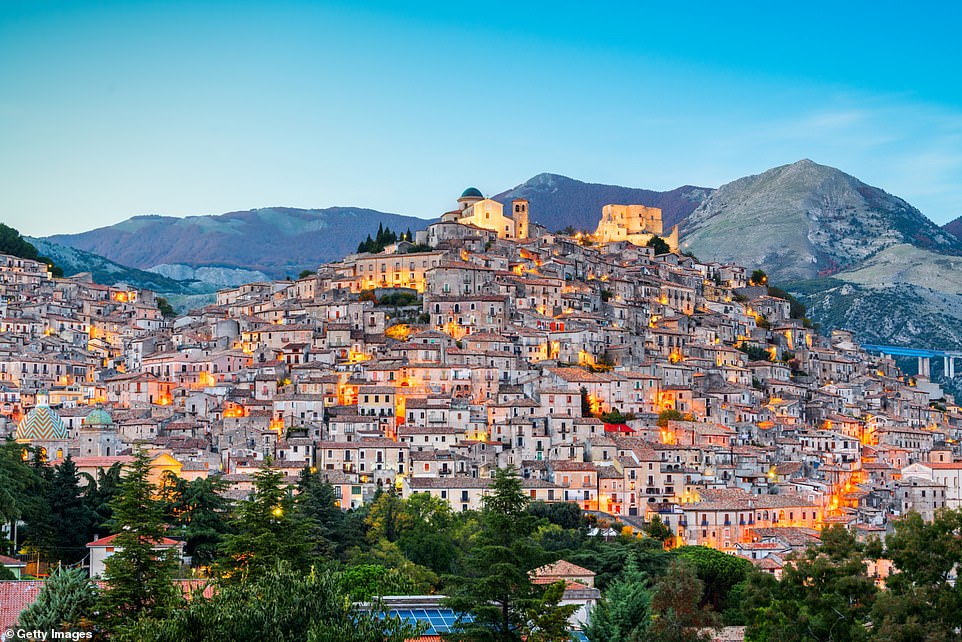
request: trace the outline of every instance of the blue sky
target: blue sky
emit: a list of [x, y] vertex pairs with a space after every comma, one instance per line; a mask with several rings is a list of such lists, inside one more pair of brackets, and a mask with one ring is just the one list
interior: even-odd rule
[[744, 175], [805, 158], [832, 165], [910, 201], [939, 224], [962, 215], [962, 54], [956, 45], [962, 8], [939, 2], [937, 11], [903, 3], [713, 3], [552, 3], [385, 2], [381, 3], [261, 2], [72, 2], [0, 0], [0, 220], [33, 235], [82, 231], [140, 214], [196, 215], [275, 205], [306, 207], [354, 205], [430, 218], [449, 208], [465, 185], [496, 193], [545, 170], [588, 181], [660, 189], [692, 184], [714, 187]]

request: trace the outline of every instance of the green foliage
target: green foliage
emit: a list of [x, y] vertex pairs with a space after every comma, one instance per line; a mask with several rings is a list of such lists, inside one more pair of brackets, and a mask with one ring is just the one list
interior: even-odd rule
[[602, 289], [600, 295], [602, 302], [608, 302], [612, 297], [613, 299], [614, 293], [609, 289]]
[[[97, 517], [84, 497], [76, 467], [69, 453], [64, 461], [52, 469], [44, 468], [45, 479], [42, 507], [38, 514], [32, 516], [26, 542], [31, 548], [40, 551], [45, 559], [52, 562], [58, 561], [67, 564], [78, 562], [87, 555], [86, 543], [90, 541], [92, 527]], [[69, 524], [70, 528], [64, 528], [63, 524]]]
[[27, 464], [23, 458], [25, 448], [29, 456], [37, 451], [8, 439], [0, 445], [0, 521], [7, 523], [19, 519], [39, 515], [44, 510], [42, 502], [44, 491], [45, 481], [39, 468]]
[[388, 305], [398, 307], [408, 306], [416, 304], [418, 300], [416, 293], [406, 292], [393, 292], [381, 296], [377, 301], [377, 305]]
[[559, 581], [548, 586], [534, 604], [528, 608], [526, 615], [527, 620], [522, 628], [522, 638], [528, 642], [570, 642], [569, 624], [568, 619], [579, 608], [577, 604], [560, 605], [565, 591], [565, 582]]
[[946, 510], [937, 514], [934, 521], [927, 523], [916, 513], [911, 513], [895, 523], [895, 530], [886, 538], [884, 556], [892, 561], [895, 570], [886, 580], [886, 591], [880, 592], [872, 611], [873, 639], [895, 642], [914, 640], [929, 640], [936, 641], [957, 639], [962, 622], [962, 594], [953, 577], [962, 558], [962, 510]]
[[359, 295], [358, 300], [362, 302], [367, 301], [377, 304], [378, 300], [373, 289], [367, 289], [362, 291]]
[[306, 572], [316, 560], [317, 542], [310, 540], [312, 525], [296, 508], [293, 495], [286, 486], [283, 473], [269, 467], [269, 460], [253, 476], [253, 493], [249, 499], [239, 504], [233, 521], [234, 531], [226, 535], [218, 548], [220, 555], [217, 564], [221, 573], [233, 581], [239, 581], [255, 579], [277, 567], [280, 562], [288, 563], [294, 571]]
[[298, 279], [303, 279], [311, 276], [315, 274], [315, 270], [305, 269], [298, 274]]
[[585, 386], [580, 387], [581, 408], [581, 412], [583, 417], [590, 417], [592, 413], [591, 405], [589, 398], [589, 394]]
[[674, 536], [670, 528], [666, 525], [664, 523], [658, 515], [654, 515], [648, 524], [643, 528], [643, 532], [651, 538], [660, 542], [665, 542]]
[[748, 638], [754, 640], [781, 640], [788, 642], [811, 640], [857, 641], [870, 639], [866, 624], [877, 590], [873, 581], [867, 576], [863, 555], [864, 546], [857, 542], [853, 534], [837, 524], [823, 530], [821, 534], [822, 546], [812, 546], [786, 566], [779, 583], [761, 574], [752, 574], [745, 592], [747, 609]]
[[51, 274], [56, 277], [63, 277], [63, 271], [54, 265], [52, 260], [47, 257], [40, 256], [35, 246], [34, 246], [23, 238], [18, 230], [4, 224], [0, 223], [0, 254], [6, 254], [22, 258], [46, 263], [51, 268]]
[[655, 255], [669, 254], [671, 251], [670, 247], [666, 241], [657, 235], [653, 235], [651, 239], [648, 241], [647, 246], [653, 248]]
[[341, 575], [343, 589], [349, 596], [352, 601], [370, 601], [384, 595], [400, 595], [420, 593], [419, 586], [399, 569], [391, 569], [379, 564], [355, 564], [345, 569]]
[[700, 603], [704, 588], [703, 583], [699, 580], [693, 567], [682, 559], [675, 559], [669, 566], [666, 572], [654, 586], [651, 605], [653, 617], [646, 639], [655, 642], [708, 642], [712, 637], [705, 629], [718, 627], [720, 620], [719, 615]]
[[729, 595], [735, 585], [745, 580], [753, 567], [749, 560], [724, 553], [715, 549], [702, 546], [685, 546], [675, 550], [681, 558], [690, 563], [695, 570], [699, 579], [703, 582], [705, 591], [703, 600], [712, 606], [716, 611], [721, 612], [728, 600]]
[[631, 420], [635, 419], [635, 415], [631, 413], [624, 414], [620, 412], [618, 408], [612, 408], [612, 410], [601, 415], [600, 418], [604, 423], [615, 424], [623, 424]]
[[759, 346], [745, 342], [741, 342], [741, 344], [736, 346], [737, 349], [747, 355], [750, 361], [771, 361], [771, 354], [765, 349]]
[[172, 582], [177, 567], [176, 546], [162, 551], [156, 549], [162, 542], [166, 533], [163, 502], [154, 498], [157, 490], [149, 479], [151, 470], [150, 459], [144, 450], [135, 453], [134, 459], [121, 483], [120, 492], [112, 501], [116, 536], [113, 543], [116, 550], [106, 559], [104, 577], [105, 589], [99, 601], [99, 609], [109, 629], [116, 631], [143, 617], [165, 617], [178, 607], [182, 600], [180, 588]]
[[163, 297], [156, 297], [156, 305], [158, 309], [161, 313], [163, 317], [168, 318], [176, 316], [176, 312], [175, 311], [167, 299]]
[[755, 286], [759, 286], [764, 285], [768, 283], [768, 277], [766, 273], [761, 269], [755, 269], [751, 274], [749, 280], [749, 285]]
[[359, 244], [357, 251], [359, 253], [365, 252], [372, 253], [378, 253], [383, 251], [385, 247], [398, 241], [398, 235], [388, 228], [383, 227], [383, 224], [379, 224], [378, 230], [376, 235], [373, 239], [369, 234], [364, 241]]
[[34, 602], [20, 614], [18, 624], [22, 629], [43, 631], [88, 628], [95, 611], [98, 593], [98, 586], [89, 579], [87, 571], [82, 568], [57, 567], [48, 577]]
[[649, 624], [651, 604], [651, 593], [648, 578], [639, 568], [637, 558], [633, 553], [629, 553], [623, 571], [608, 587], [604, 593], [603, 598], [590, 613], [588, 622], [585, 628], [585, 634], [591, 642], [632, 642], [638, 640], [644, 640]]
[[536, 519], [527, 512], [528, 499], [522, 490], [520, 478], [513, 467], [495, 470], [490, 494], [484, 497], [481, 515], [481, 528], [465, 562], [463, 576], [452, 579], [453, 589], [446, 601], [448, 606], [458, 612], [471, 614], [474, 620], [460, 622], [463, 632], [453, 637], [457, 639], [478, 640], [518, 641], [528, 621], [528, 613], [540, 604], [543, 597], [543, 590], [532, 584], [528, 572], [544, 560], [532, 538], [536, 525]]
[[351, 522], [351, 516], [339, 508], [333, 486], [323, 480], [318, 472], [306, 467], [301, 471], [298, 481], [295, 502], [296, 509], [301, 518], [307, 522], [310, 533], [309, 538], [314, 544], [314, 556], [342, 558], [347, 549], [358, 544], [362, 535]]
[[675, 409], [666, 409], [659, 412], [656, 424], [657, 426], [662, 428], [667, 427], [669, 421], [694, 421], [694, 416], [690, 413], [682, 413]]
[[545, 519], [563, 529], [579, 529], [583, 524], [582, 511], [579, 505], [575, 502], [550, 502], [534, 501], [529, 504], [527, 509], [528, 513], [539, 519]]
[[398, 642], [417, 637], [419, 631], [395, 619], [384, 618], [376, 609], [362, 610], [353, 604], [344, 590], [345, 580], [331, 570], [301, 572], [281, 563], [257, 577], [238, 584], [220, 584], [209, 599], [197, 594], [181, 609], [162, 619], [143, 621], [131, 632], [129, 639], [145, 642], [219, 642], [226, 639], [235, 642], [260, 642], [264, 640], [323, 642]]
[[175, 530], [185, 540], [185, 554], [190, 556], [192, 566], [209, 566], [216, 560], [218, 547], [229, 529], [228, 522], [230, 503], [222, 494], [230, 485], [224, 479], [212, 477], [200, 478], [189, 481], [171, 475], [165, 479], [161, 493], [167, 504], [165, 508], [168, 521]]

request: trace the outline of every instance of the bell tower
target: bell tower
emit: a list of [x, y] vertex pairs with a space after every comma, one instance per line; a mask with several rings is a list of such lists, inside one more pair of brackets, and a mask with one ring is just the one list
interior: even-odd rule
[[518, 239], [527, 239], [529, 232], [529, 219], [528, 210], [529, 202], [525, 199], [514, 199], [512, 202], [512, 218], [515, 224], [515, 237]]

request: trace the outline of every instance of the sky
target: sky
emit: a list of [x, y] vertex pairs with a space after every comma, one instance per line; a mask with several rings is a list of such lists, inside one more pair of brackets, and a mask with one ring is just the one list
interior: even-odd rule
[[962, 52], [957, 43], [962, 3], [856, 3], [770, 3], [400, 2], [184, 2], [0, 0], [0, 221], [33, 236], [75, 232], [112, 224], [138, 214], [200, 215], [271, 206], [305, 207], [356, 206], [429, 218], [449, 209], [469, 184], [493, 195], [544, 171], [581, 180], [662, 190], [689, 184], [711, 187], [804, 158], [831, 165], [904, 198], [940, 225], [962, 215]]

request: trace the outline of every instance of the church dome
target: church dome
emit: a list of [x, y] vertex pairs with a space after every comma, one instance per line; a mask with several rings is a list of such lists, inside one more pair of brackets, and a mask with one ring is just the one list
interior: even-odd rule
[[15, 439], [22, 442], [49, 441], [55, 441], [66, 440], [68, 435], [67, 430], [60, 416], [47, 405], [38, 405], [27, 413], [21, 421], [16, 430]]
[[477, 188], [473, 187], [467, 187], [461, 195], [460, 199], [471, 198], [484, 199], [483, 195]]
[[83, 426], [88, 429], [93, 429], [106, 428], [113, 425], [113, 421], [110, 415], [104, 410], [99, 408], [94, 410], [85, 417], [83, 421]]

